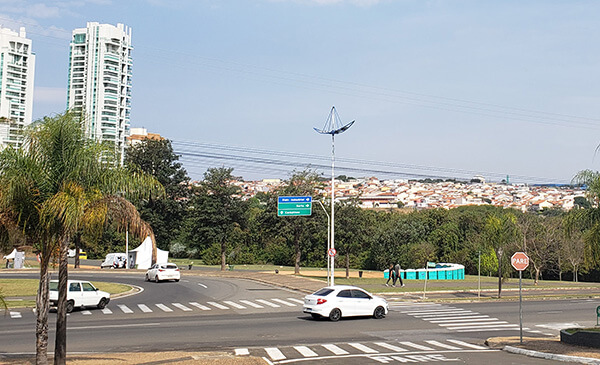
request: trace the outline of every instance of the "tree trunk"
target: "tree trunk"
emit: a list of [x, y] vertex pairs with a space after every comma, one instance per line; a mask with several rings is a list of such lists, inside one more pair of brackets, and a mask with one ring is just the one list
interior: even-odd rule
[[49, 288], [50, 274], [48, 271], [50, 257], [50, 253], [42, 255], [40, 252], [40, 280], [36, 298], [36, 365], [48, 365], [48, 356], [47, 352], [48, 348], [48, 324], [49, 302]]
[[536, 267], [535, 270], [535, 276], [534, 285], [538, 285], [540, 273], [541, 269]]
[[294, 238], [295, 258], [295, 269], [294, 273], [299, 275], [300, 265], [301, 256], [300, 243], [300, 231], [299, 227], [296, 227], [295, 230]]
[[349, 266], [350, 262], [349, 257], [349, 253], [346, 253], [345, 261], [346, 275], [346, 279], [350, 278], [349, 277]]
[[152, 230], [150, 233], [150, 234], [152, 245], [152, 265], [156, 263], [157, 261], [157, 248], [156, 239], [154, 234]]
[[578, 282], [578, 271], [577, 266], [574, 266], [574, 281], [577, 282]]
[[79, 268], [80, 266], [80, 257], [79, 259], [81, 240], [81, 234], [79, 233], [77, 233], [75, 237], [75, 253], [74, 268]]
[[224, 238], [221, 243], [221, 271], [225, 271], [226, 269], [226, 243]]
[[54, 365], [66, 365], [67, 321], [67, 313], [66, 308], [67, 304], [68, 280], [68, 246], [69, 240], [67, 236], [60, 239], [59, 258], [59, 277], [58, 292], [59, 290], [57, 309], [56, 335], [55, 344], [55, 350]]

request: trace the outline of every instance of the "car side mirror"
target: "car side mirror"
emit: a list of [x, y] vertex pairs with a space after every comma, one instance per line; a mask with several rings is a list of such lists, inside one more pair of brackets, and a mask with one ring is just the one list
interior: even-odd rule
[[98, 291], [100, 289], [96, 288], [95, 287], [95, 291]]

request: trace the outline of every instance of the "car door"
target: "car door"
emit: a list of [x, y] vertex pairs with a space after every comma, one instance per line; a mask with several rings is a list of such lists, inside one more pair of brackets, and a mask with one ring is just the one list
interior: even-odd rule
[[353, 289], [352, 292], [353, 301], [355, 305], [356, 315], [365, 316], [372, 315], [374, 310], [373, 305], [373, 300], [369, 294], [361, 290]]
[[97, 305], [100, 299], [97, 292], [95, 288], [91, 283], [87, 282], [83, 282], [81, 283], [82, 289], [82, 299], [83, 305], [88, 306], [92, 306]]
[[157, 269], [157, 264], [153, 264], [149, 270], [148, 274], [149, 280], [154, 280], [157, 272], [156, 267]]
[[70, 282], [69, 285], [68, 297], [66, 298], [69, 300], [73, 300], [75, 305], [73, 306], [78, 307], [82, 305], [82, 295], [81, 286], [79, 282]]
[[344, 289], [339, 292], [336, 297], [336, 305], [341, 311], [343, 316], [352, 316], [356, 315], [356, 309], [353, 302], [352, 293], [350, 289]]

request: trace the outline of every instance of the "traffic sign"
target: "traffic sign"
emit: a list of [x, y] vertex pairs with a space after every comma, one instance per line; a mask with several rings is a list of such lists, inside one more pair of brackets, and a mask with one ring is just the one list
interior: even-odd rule
[[330, 257], [334, 257], [336, 254], [337, 253], [335, 248], [330, 248], [328, 251], [328, 253]]
[[312, 196], [279, 196], [278, 199], [278, 216], [310, 216], [312, 213]]
[[511, 258], [511, 264], [516, 270], [521, 271], [525, 270], [529, 265], [529, 257], [523, 252], [516, 252]]

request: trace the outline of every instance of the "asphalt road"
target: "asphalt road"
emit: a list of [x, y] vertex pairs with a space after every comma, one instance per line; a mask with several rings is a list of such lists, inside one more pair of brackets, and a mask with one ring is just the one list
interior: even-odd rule
[[[70, 273], [73, 279], [119, 282], [137, 286], [143, 289], [139, 294], [111, 300], [106, 310], [91, 309], [74, 311], [68, 318], [68, 352], [110, 352], [184, 350], [228, 351], [243, 356], [250, 354], [263, 357], [274, 364], [301, 362], [335, 364], [393, 363], [414, 362], [420, 363], [441, 362], [476, 364], [491, 360], [501, 364], [535, 364], [551, 362], [488, 349], [482, 344], [488, 336], [518, 336], [518, 302], [501, 302], [444, 304], [391, 301], [391, 311], [385, 319], [344, 319], [335, 323], [324, 320], [316, 321], [301, 312], [303, 294], [251, 281], [183, 274], [181, 282], [147, 283], [139, 273], [131, 275], [123, 271], [108, 270], [94, 273]], [[555, 336], [560, 328], [577, 325], [595, 325], [595, 308], [600, 303], [590, 300], [563, 300], [559, 301], [525, 301], [523, 315], [525, 336]], [[35, 314], [30, 310], [12, 310], [11, 315], [0, 317], [0, 355], [33, 353], [35, 340]], [[55, 314], [50, 313], [50, 344], [54, 342]], [[0, 277], [36, 277], [36, 273], [15, 275], [2, 273]]]

